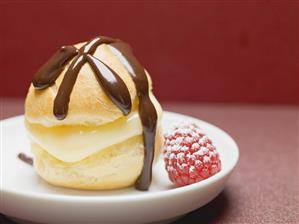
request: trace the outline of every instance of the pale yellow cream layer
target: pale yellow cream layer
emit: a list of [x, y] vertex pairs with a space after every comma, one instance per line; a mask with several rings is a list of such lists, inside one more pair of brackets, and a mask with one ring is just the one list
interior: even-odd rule
[[[64, 162], [75, 162], [83, 159], [108, 147], [126, 140], [132, 137], [142, 134], [142, 127], [138, 112], [133, 110], [129, 115], [110, 123], [99, 126], [61, 126], [47, 127], [36, 124], [31, 124], [25, 121], [26, 126], [31, 140], [45, 150], [51, 155]], [[161, 107], [155, 99], [152, 99], [158, 113], [158, 116], [161, 117], [162, 111]]]

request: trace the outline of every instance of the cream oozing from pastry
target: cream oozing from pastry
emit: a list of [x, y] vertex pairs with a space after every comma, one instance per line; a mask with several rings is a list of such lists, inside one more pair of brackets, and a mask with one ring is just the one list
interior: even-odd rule
[[[128, 116], [125, 116], [117, 120], [100, 126], [66, 125], [60, 126], [46, 127], [39, 124], [32, 124], [27, 121], [25, 121], [29, 136], [31, 138], [32, 142], [38, 145], [45, 150], [51, 155], [60, 160], [66, 162], [76, 162], [81, 160], [110, 146], [121, 142], [138, 135], [142, 135], [142, 127], [138, 112], [133, 110]], [[150, 94], [151, 99], [154, 104], [158, 114], [159, 119], [162, 114], [162, 109], [154, 96]]]

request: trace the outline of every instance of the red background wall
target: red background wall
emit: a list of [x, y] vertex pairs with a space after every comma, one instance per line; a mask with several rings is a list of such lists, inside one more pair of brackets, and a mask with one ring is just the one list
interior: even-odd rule
[[106, 35], [123, 39], [131, 44], [140, 60], [150, 72], [154, 81], [155, 93], [163, 100], [226, 102], [267, 103], [298, 103], [299, 39], [298, 31], [299, 27], [299, 3], [295, 1], [210, 1], [202, 1], [176, 2], [168, 0], [157, 3], [150, 1], [137, 3], [132, 1], [66, 1], [62, 2], [4, 1], [0, 2], [1, 52], [0, 70], [1, 80], [1, 96], [25, 96], [32, 75], [60, 46], [87, 40], [97, 35]]

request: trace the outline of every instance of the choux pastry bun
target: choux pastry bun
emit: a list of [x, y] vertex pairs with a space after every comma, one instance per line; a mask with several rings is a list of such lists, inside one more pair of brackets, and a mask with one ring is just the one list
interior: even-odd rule
[[133, 186], [140, 190], [146, 190], [150, 187], [152, 165], [155, 159], [159, 157], [162, 144], [160, 121], [162, 114], [162, 108], [152, 93], [152, 82], [149, 75], [135, 57], [129, 45], [117, 39], [100, 36], [87, 42], [63, 47], [54, 54], [45, 65], [40, 68], [34, 77], [25, 101], [25, 125], [32, 143], [32, 150], [34, 157], [34, 167], [40, 177], [51, 184], [68, 188], [100, 190], [116, 189]]

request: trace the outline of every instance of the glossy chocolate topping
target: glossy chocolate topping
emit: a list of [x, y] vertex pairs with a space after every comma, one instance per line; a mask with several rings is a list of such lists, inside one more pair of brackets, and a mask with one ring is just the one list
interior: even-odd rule
[[154, 156], [155, 146], [155, 140], [157, 121], [157, 113], [155, 108], [149, 97], [149, 85], [148, 81], [147, 76], [144, 69], [134, 55], [130, 46], [123, 42], [116, 42], [111, 44], [111, 46], [118, 50], [121, 54], [121, 56], [128, 62], [127, 64], [132, 68], [127, 68], [135, 84], [139, 101], [139, 113], [141, 121], [143, 127], [144, 153], [144, 163], [142, 172], [138, 179], [136, 183], [136, 188], [140, 190], [147, 190], [151, 182], [152, 174], [152, 165]]
[[54, 101], [54, 107], [53, 112], [57, 119], [64, 119], [67, 115], [71, 92], [76, 81], [79, 71], [86, 62], [90, 65], [95, 75], [98, 82], [112, 102], [126, 115], [130, 113], [132, 105], [128, 88], [116, 72], [100, 60], [92, 55], [100, 44], [108, 44], [120, 53], [117, 57], [120, 57], [121, 61], [124, 60], [128, 63], [124, 63], [135, 84], [139, 101], [139, 113], [143, 129], [144, 151], [144, 162], [143, 169], [136, 183], [136, 188], [140, 190], [147, 190], [151, 182], [152, 174], [152, 164], [154, 156], [155, 140], [157, 121], [157, 113], [153, 104], [149, 96], [149, 83], [144, 69], [134, 55], [129, 45], [119, 40], [108, 37], [104, 37], [100, 36], [91, 40], [78, 50], [75, 47], [69, 46], [61, 48], [37, 73], [34, 77], [33, 81], [33, 86], [38, 89], [44, 89], [55, 83], [55, 81], [69, 61], [73, 59], [65, 74]]
[[56, 96], [54, 102], [54, 108], [53, 112], [57, 119], [61, 120], [65, 118], [68, 112], [68, 108], [70, 97], [72, 90], [77, 78], [77, 76], [81, 68], [85, 62], [86, 60], [86, 56], [84, 55], [77, 55], [72, 62], [67, 70], [59, 88]]
[[126, 115], [130, 113], [132, 105], [131, 104], [131, 100], [130, 95], [126, 86], [124, 82], [118, 75], [115, 71], [110, 68], [104, 63], [96, 58], [90, 55], [87, 55], [87, 60], [91, 66], [96, 76], [97, 80], [102, 87], [105, 92], [114, 103], [116, 105], [120, 108], [121, 108], [122, 112]]
[[39, 89], [43, 89], [53, 85], [60, 74], [63, 70], [68, 61], [74, 57], [77, 53], [77, 49], [75, 47], [71, 46], [64, 46], [59, 50], [51, 57], [47, 63], [43, 65], [35, 75], [32, 81], [33, 84], [35, 88]]

